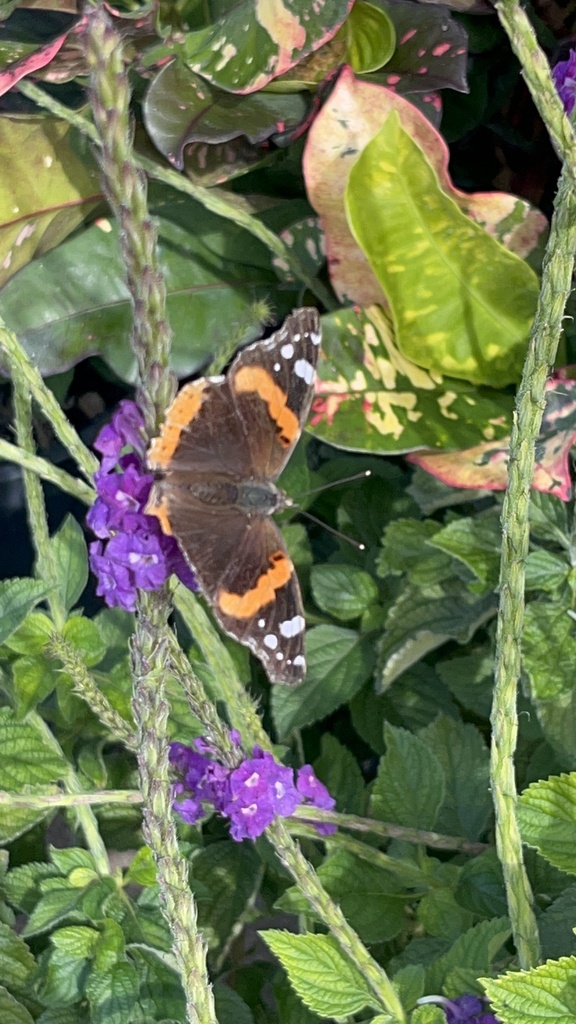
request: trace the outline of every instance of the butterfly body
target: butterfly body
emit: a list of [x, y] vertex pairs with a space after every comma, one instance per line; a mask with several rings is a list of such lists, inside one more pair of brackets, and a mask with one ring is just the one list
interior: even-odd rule
[[164, 532], [175, 536], [224, 630], [256, 653], [273, 682], [300, 683], [305, 675], [304, 620], [299, 584], [280, 531], [270, 516], [292, 504], [274, 482], [285, 466], [299, 438], [312, 401], [320, 340], [319, 315], [312, 309], [296, 310], [270, 339], [250, 345], [239, 353], [225, 376], [203, 378], [182, 388], [168, 412], [160, 435], [152, 443], [147, 460], [156, 477], [146, 511], [158, 518]]

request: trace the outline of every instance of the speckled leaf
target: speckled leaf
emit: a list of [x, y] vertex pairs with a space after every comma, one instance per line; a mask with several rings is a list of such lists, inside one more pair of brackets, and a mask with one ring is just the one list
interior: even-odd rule
[[428, 372], [404, 357], [394, 344], [391, 326], [383, 312], [375, 306], [362, 311], [348, 309], [323, 317], [324, 351], [327, 357], [320, 361], [316, 393], [308, 426], [315, 435], [332, 444], [351, 450], [384, 453], [403, 452], [424, 446], [436, 448], [457, 447], [465, 437], [474, 442], [479, 436], [505, 436], [510, 428], [513, 400], [511, 396]]
[[[279, 233], [285, 244], [297, 258], [301, 266], [305, 268], [312, 279], [317, 275], [325, 262], [324, 239], [319, 226], [318, 218], [311, 216], [296, 222]], [[278, 256], [272, 256], [272, 264], [280, 280], [285, 283], [298, 284], [286, 263]]]
[[455, 21], [444, 6], [417, 5], [398, 3], [391, 3], [387, 0], [370, 0], [388, 15], [396, 31], [397, 42], [395, 51], [386, 66], [382, 82], [401, 94], [447, 88], [451, 88], [464, 93], [468, 92], [466, 75], [468, 58], [467, 35], [461, 23]]
[[236, 96], [213, 87], [178, 60], [174, 60], [160, 70], [147, 92], [143, 106], [144, 121], [150, 137], [159, 150], [180, 170], [184, 163], [184, 150], [188, 145], [200, 142], [219, 144], [241, 137], [260, 149], [260, 144], [277, 134], [297, 127], [306, 117], [309, 104], [305, 96], [298, 94], [289, 95], [260, 93], [248, 97]]
[[442, 191], [438, 178], [424, 153], [405, 130], [394, 112], [362, 153], [350, 173], [346, 195], [346, 203], [351, 230], [364, 250], [390, 304], [395, 324], [397, 344], [403, 354], [431, 370], [478, 383], [501, 387], [518, 379], [521, 372], [529, 330], [535, 312], [538, 289], [537, 277], [526, 263], [500, 245], [459, 209], [450, 196]]
[[220, 18], [210, 26], [187, 35], [183, 47], [183, 53], [190, 68], [219, 87], [231, 92], [248, 93], [261, 89], [270, 81], [288, 70], [332, 38], [339, 29], [352, 5], [352, 0], [318, 0], [312, 5], [306, 0], [239, 0]]
[[[25, 268], [0, 291], [0, 314], [17, 334], [42, 374], [54, 374], [97, 352], [123, 380], [135, 380], [136, 367], [129, 342], [131, 326], [131, 306], [117, 243], [117, 228], [104, 220]], [[246, 341], [258, 336], [258, 326], [250, 316], [250, 308], [256, 299], [275, 297], [280, 317], [292, 306], [290, 291], [276, 295], [274, 288], [275, 275], [259, 265], [260, 248], [240, 231], [234, 240], [220, 238], [218, 221], [198, 208], [195, 217], [197, 237], [185, 227], [186, 206], [182, 206], [182, 225], [160, 219], [160, 259], [166, 276], [168, 313], [174, 334], [171, 365], [180, 376], [197, 371], [214, 352], [229, 345], [229, 332], [240, 323], [249, 331]]]
[[33, 50], [12, 63], [8, 64], [0, 74], [0, 95], [3, 95], [27, 75], [43, 67], [50, 62], [62, 47], [67, 37], [66, 33], [44, 46]]
[[0, 286], [31, 260], [57, 245], [79, 225], [101, 197], [99, 174], [87, 148], [66, 123], [49, 118], [31, 117], [0, 118], [0, 150], [2, 154], [2, 174], [0, 182]]
[[[570, 452], [576, 441], [576, 381], [552, 380], [547, 383], [547, 402], [536, 450], [536, 462], [532, 485], [535, 490], [554, 495], [564, 501], [570, 500], [572, 493], [570, 469]], [[491, 490], [504, 490], [507, 484], [508, 450], [509, 436], [499, 440], [487, 441], [461, 451], [441, 453], [419, 452], [409, 455], [408, 460], [453, 487], [480, 488]]]
[[357, 74], [376, 71], [388, 62], [394, 52], [396, 36], [392, 19], [379, 5], [365, 0], [356, 0], [352, 9], [341, 31], [346, 33], [347, 45], [346, 52], [347, 62]]
[[344, 208], [344, 194], [351, 169], [363, 149], [375, 137], [390, 111], [396, 111], [404, 128], [416, 142], [434, 169], [443, 191], [452, 198], [459, 208], [511, 251], [524, 258], [535, 248], [547, 226], [546, 218], [526, 202], [506, 193], [482, 193], [467, 195], [454, 188], [448, 172], [449, 153], [445, 142], [423, 114], [410, 102], [386, 88], [356, 79], [348, 68], [341, 75], [336, 86], [311, 127], [304, 156], [304, 171], [309, 198], [320, 218], [325, 235], [328, 263], [332, 284], [342, 301], [365, 305], [384, 302], [382, 288], [350, 230]]

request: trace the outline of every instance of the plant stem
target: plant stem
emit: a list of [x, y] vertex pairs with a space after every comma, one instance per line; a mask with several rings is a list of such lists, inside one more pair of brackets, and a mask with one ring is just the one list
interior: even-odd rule
[[[134, 164], [152, 178], [188, 195], [213, 213], [234, 223], [262, 242], [273, 255], [287, 264], [293, 276], [302, 282], [327, 310], [336, 309], [336, 303], [329, 289], [319, 280], [310, 276], [297, 258], [279, 237], [257, 218], [248, 213], [237, 202], [232, 202], [221, 189], [204, 187], [196, 185], [177, 171], [167, 168], [144, 156], [134, 156]], [[43, 90], [25, 78], [18, 83], [19, 91], [40, 106], [71, 124], [100, 146], [100, 141], [97, 130], [87, 119], [55, 100]]]
[[530, 492], [535, 462], [535, 448], [546, 400], [546, 382], [555, 362], [565, 306], [571, 290], [576, 248], [576, 193], [572, 177], [564, 169], [560, 179], [543, 267], [542, 285], [517, 400], [510, 442], [509, 477], [502, 513], [503, 540], [500, 579], [500, 606], [498, 619], [495, 682], [492, 715], [491, 783], [496, 814], [496, 846], [503, 869], [511, 921], [521, 969], [528, 969], [538, 964], [540, 953], [538, 931], [532, 905], [532, 896], [523, 861], [522, 843], [516, 816], [517, 796], [514, 769], [514, 756], [517, 738], [517, 689], [521, 667], [521, 640], [524, 616], [525, 561], [528, 553]]
[[352, 961], [376, 996], [375, 1008], [386, 1010], [398, 1024], [404, 1024], [406, 1017], [399, 996], [383, 968], [374, 960], [356, 933], [347, 922], [339, 906], [333, 902], [324, 889], [313, 867], [303, 855], [297, 842], [293, 840], [282, 820], [277, 818], [266, 830], [266, 834], [279, 858], [294, 879], [297, 885], [340, 946], [345, 955]]
[[103, 791], [94, 792], [83, 792], [65, 793], [59, 792], [42, 794], [34, 793], [23, 795], [0, 791], [0, 807], [41, 810], [47, 810], [59, 807], [75, 809], [81, 805], [94, 805], [117, 804], [142, 805], [142, 795], [140, 791], [124, 790]]
[[76, 498], [88, 506], [92, 504], [95, 497], [95, 490], [82, 480], [55, 466], [50, 462], [36, 454], [23, 449], [5, 440], [0, 438], [0, 459], [12, 462], [33, 473], [56, 486], [62, 491]]
[[64, 414], [52, 392], [46, 385], [15, 336], [0, 319], [0, 351], [6, 355], [12, 379], [19, 382], [25, 393], [29, 394], [36, 402], [42, 414], [51, 425], [56, 435], [68, 451], [90, 484], [99, 464], [97, 459], [84, 444], [74, 428]]

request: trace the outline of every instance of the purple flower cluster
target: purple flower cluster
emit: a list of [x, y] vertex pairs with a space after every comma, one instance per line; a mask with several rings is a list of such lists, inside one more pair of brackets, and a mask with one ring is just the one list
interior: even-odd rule
[[110, 607], [119, 606], [128, 611], [135, 611], [137, 590], [157, 590], [173, 572], [191, 589], [196, 589], [196, 582], [174, 539], [163, 534], [157, 518], [144, 513], [153, 480], [153, 476], [145, 471], [144, 420], [138, 407], [133, 401], [123, 400], [113, 416], [111, 422], [103, 427], [93, 445], [103, 458], [95, 477], [97, 497], [87, 516], [87, 524], [99, 539], [90, 545], [90, 566], [98, 581], [97, 592]]
[[498, 1020], [492, 1013], [486, 1012], [487, 1004], [483, 999], [473, 995], [463, 995], [453, 1000], [444, 1000], [444, 1008], [446, 1016], [447, 1024], [499, 1024]]
[[553, 79], [567, 115], [571, 114], [576, 101], [576, 50], [571, 50], [567, 60], [558, 63], [552, 70]]
[[[170, 761], [180, 779], [174, 786], [175, 797], [174, 808], [186, 823], [193, 824], [203, 815], [203, 804], [210, 804], [223, 816], [229, 818], [232, 838], [237, 841], [247, 838], [256, 839], [277, 816], [289, 817], [300, 804], [306, 803], [315, 807], [330, 810], [336, 805], [325, 786], [317, 779], [311, 766], [305, 765], [296, 772], [296, 783], [293, 770], [278, 763], [271, 754], [255, 746], [253, 756], [232, 770], [204, 754], [211, 749], [201, 740], [196, 740], [196, 749], [177, 743], [171, 744]], [[337, 830], [335, 825], [317, 824], [316, 828], [322, 834], [330, 834]]]

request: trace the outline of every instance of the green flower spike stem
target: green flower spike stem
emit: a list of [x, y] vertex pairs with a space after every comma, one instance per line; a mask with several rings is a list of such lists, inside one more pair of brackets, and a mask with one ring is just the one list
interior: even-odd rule
[[497, 9], [516, 53], [522, 63], [526, 81], [557, 145], [572, 165], [566, 164], [561, 175], [543, 266], [542, 285], [517, 400], [510, 443], [509, 478], [502, 514], [503, 535], [500, 580], [500, 596], [492, 722], [491, 783], [496, 814], [496, 844], [503, 870], [509, 910], [520, 967], [525, 970], [536, 966], [540, 957], [539, 937], [532, 902], [532, 895], [523, 860], [522, 845], [516, 814], [517, 797], [514, 770], [514, 757], [517, 739], [517, 690], [521, 667], [521, 639], [524, 619], [525, 563], [529, 547], [529, 504], [535, 461], [535, 448], [546, 400], [546, 381], [554, 366], [566, 303], [571, 290], [576, 246], [576, 191], [574, 181], [576, 142], [569, 123], [562, 112], [544, 55], [539, 48], [527, 17], [517, 3], [502, 2]]
[[[90, 12], [86, 54], [91, 74], [93, 114], [101, 142], [101, 163], [107, 196], [122, 229], [122, 252], [134, 308], [134, 345], [140, 376], [139, 398], [146, 420], [149, 434], [153, 434], [174, 391], [174, 380], [168, 372], [169, 334], [165, 316], [165, 289], [158, 262], [155, 229], [146, 207], [146, 182], [143, 174], [135, 165], [132, 152], [129, 116], [129, 89], [123, 62], [121, 40], [111, 26], [103, 8]], [[179, 852], [172, 816], [172, 789], [169, 774], [167, 721], [169, 708], [163, 692], [170, 637], [167, 624], [170, 607], [167, 587], [160, 593], [140, 595], [132, 654], [135, 685], [133, 711], [138, 730], [139, 766], [144, 805], [143, 833], [155, 859], [163, 911], [172, 931], [174, 956], [184, 989], [188, 1024], [216, 1024], [214, 1004], [206, 966], [206, 950], [197, 927], [196, 907], [188, 883], [188, 867]]]

